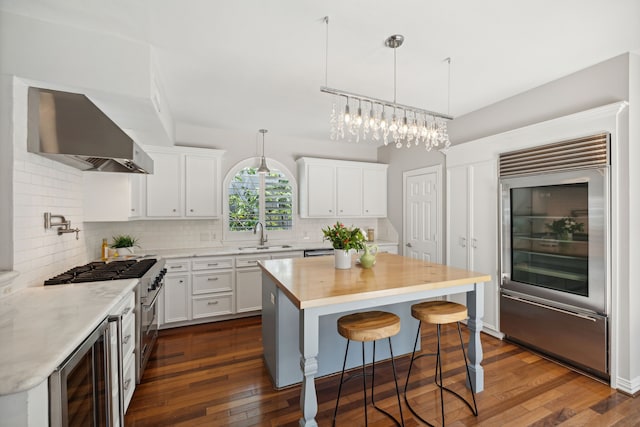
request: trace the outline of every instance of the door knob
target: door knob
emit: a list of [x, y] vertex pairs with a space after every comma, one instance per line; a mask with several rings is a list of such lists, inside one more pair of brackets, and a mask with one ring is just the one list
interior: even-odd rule
[[412, 244], [411, 243], [407, 243], [406, 246], [407, 247], [411, 248], [412, 246]]

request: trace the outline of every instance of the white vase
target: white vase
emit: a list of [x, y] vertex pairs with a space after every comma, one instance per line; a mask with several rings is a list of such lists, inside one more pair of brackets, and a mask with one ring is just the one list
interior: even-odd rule
[[133, 255], [134, 253], [134, 247], [121, 247], [123, 248], [118, 248], [117, 250], [120, 256]]
[[334, 249], [334, 261], [336, 269], [350, 269], [352, 265], [352, 258], [349, 250]]

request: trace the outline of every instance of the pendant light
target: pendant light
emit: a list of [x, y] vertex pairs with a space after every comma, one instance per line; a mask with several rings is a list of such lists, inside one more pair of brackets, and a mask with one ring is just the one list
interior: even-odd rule
[[263, 174], [270, 173], [270, 171], [266, 163], [266, 161], [264, 153], [264, 140], [265, 136], [264, 135], [269, 131], [266, 129], [260, 129], [259, 131], [262, 135], [262, 154], [261, 161], [259, 167], [257, 171], [258, 173]]

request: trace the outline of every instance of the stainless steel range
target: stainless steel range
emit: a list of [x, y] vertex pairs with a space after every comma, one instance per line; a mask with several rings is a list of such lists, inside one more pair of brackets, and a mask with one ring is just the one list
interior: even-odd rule
[[139, 278], [139, 283], [135, 291], [136, 304], [137, 310], [135, 317], [137, 335], [136, 346], [136, 382], [140, 382], [145, 367], [158, 336], [158, 315], [157, 302], [159, 293], [164, 283], [164, 276], [167, 270], [164, 268], [165, 260], [145, 257], [142, 258], [107, 262], [93, 262], [72, 269], [45, 281], [43, 285], [58, 285], [63, 284]]

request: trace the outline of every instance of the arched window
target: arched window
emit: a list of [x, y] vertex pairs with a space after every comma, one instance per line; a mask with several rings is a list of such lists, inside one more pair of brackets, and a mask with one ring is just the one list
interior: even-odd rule
[[247, 163], [251, 164], [256, 163], [251, 159], [238, 163], [229, 173], [226, 180], [226, 210], [225, 214], [226, 232], [230, 238], [241, 236], [241, 232], [252, 232], [257, 223], [261, 222], [267, 232], [289, 232], [293, 230], [293, 223], [295, 184], [283, 166], [272, 160], [268, 161], [271, 173], [259, 174], [255, 166], [246, 166]]

